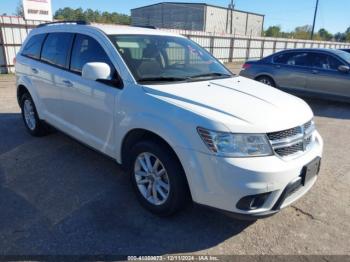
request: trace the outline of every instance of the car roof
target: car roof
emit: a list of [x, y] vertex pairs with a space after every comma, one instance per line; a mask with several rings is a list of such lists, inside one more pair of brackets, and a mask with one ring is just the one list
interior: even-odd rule
[[287, 49], [280, 52], [291, 52], [295, 51], [302, 52], [316, 52], [314, 51], [322, 52], [326, 52], [335, 54], [339, 54], [339, 52], [343, 52], [342, 51], [338, 49], [324, 48], [296, 48], [294, 49]]
[[102, 24], [96, 23], [86, 24], [82, 24], [70, 22], [63, 22], [61, 23], [57, 22], [40, 25], [36, 30], [44, 33], [48, 33], [51, 31], [55, 31], [64, 29], [68, 29], [76, 31], [78, 33], [81, 29], [86, 28], [93, 29], [97, 29], [103, 32], [108, 35], [147, 35], [166, 36], [170, 36], [183, 37], [183, 36], [171, 32], [167, 32], [162, 30], [143, 27], [123, 25]]

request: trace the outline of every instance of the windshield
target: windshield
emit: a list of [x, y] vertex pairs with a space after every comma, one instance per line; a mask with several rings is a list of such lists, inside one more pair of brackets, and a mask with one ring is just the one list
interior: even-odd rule
[[343, 51], [337, 51], [337, 55], [339, 56], [349, 64], [350, 64], [350, 53]]
[[167, 36], [139, 35], [109, 35], [110, 38], [123, 58], [136, 80], [140, 83], [148, 82], [153, 83], [188, 81], [197, 81], [232, 77], [232, 73], [225, 68], [219, 61], [214, 58], [205, 50], [187, 38]]

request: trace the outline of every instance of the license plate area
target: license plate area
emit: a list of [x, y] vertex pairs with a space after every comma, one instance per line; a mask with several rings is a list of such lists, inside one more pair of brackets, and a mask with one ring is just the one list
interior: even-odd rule
[[313, 160], [302, 169], [302, 173], [301, 175], [302, 181], [302, 185], [304, 186], [318, 174], [320, 169], [321, 159], [322, 158], [318, 157], [317, 158]]

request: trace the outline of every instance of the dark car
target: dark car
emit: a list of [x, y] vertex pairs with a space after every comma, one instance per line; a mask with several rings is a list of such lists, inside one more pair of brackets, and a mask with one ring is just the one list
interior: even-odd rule
[[292, 93], [303, 95], [323, 97], [329, 99], [333, 99], [346, 101], [350, 101], [350, 54], [340, 50], [330, 49], [294, 49], [279, 52], [258, 61], [248, 61], [244, 64], [240, 75], [246, 77], [259, 81], [268, 85], [276, 87]]
[[350, 49], [339, 49], [348, 53], [350, 53]]

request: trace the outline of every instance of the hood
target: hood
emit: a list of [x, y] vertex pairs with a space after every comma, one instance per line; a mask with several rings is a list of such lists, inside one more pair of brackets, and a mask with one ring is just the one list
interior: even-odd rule
[[150, 85], [144, 86], [144, 90], [150, 95], [178, 106], [209, 119], [225, 125], [231, 132], [258, 133], [262, 133], [278, 131], [288, 129], [303, 124], [312, 119], [313, 114], [310, 108], [303, 100], [274, 88], [243, 77], [235, 77], [231, 78], [207, 81], [158, 85]]

